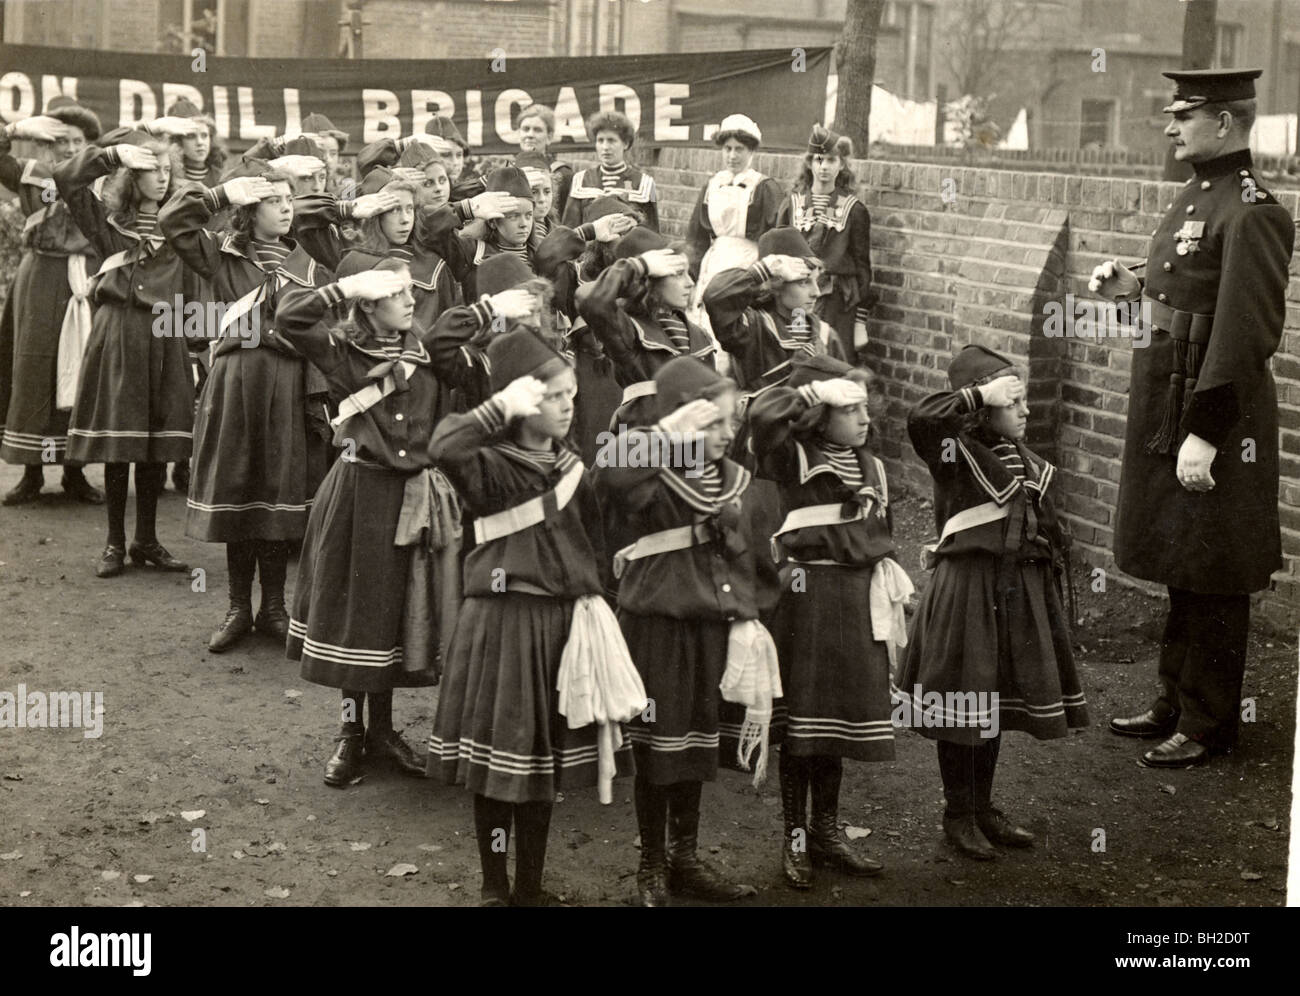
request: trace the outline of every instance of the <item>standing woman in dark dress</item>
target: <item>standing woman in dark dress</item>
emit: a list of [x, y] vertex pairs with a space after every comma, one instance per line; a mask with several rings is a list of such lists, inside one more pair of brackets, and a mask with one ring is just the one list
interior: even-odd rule
[[[193, 392], [183, 313], [177, 313], [174, 302], [185, 286], [185, 267], [157, 230], [159, 207], [168, 196], [180, 159], [167, 139], [117, 131], [117, 141], [102, 148], [92, 146], [55, 168], [54, 178], [74, 220], [104, 260], [95, 282], [93, 327], [82, 363], [79, 387], [69, 429], [69, 455], [80, 462], [104, 462], [108, 518], [108, 542], [95, 570], [99, 578], [120, 575], [128, 552], [125, 540], [125, 514], [130, 464], [135, 463], [136, 505], [135, 538], [128, 553], [137, 566], [148, 562], [168, 571], [188, 570], [159, 543], [155, 532], [157, 501], [163, 487], [167, 462], [184, 460], [190, 452], [193, 420]], [[91, 186], [106, 177], [99, 195]]]
[[[0, 130], [0, 182], [17, 194], [26, 220], [22, 237], [24, 251], [5, 306], [12, 318], [13, 352], [7, 411], [0, 420], [0, 460], [25, 466], [20, 483], [3, 497], [5, 505], [33, 502], [41, 492], [45, 464], [63, 464], [62, 489], [74, 499], [93, 504], [103, 503], [103, 496], [85, 480], [80, 463], [66, 462], [67, 428], [76, 388], [80, 345], [90, 334], [89, 282], [100, 262], [94, 248], [77, 227], [55, 187], [50, 164], [66, 160], [100, 137], [100, 124], [94, 113], [66, 97], [52, 98], [45, 115], [17, 121]], [[10, 154], [10, 138], [34, 140], [51, 153], [34, 159], [18, 159]], [[72, 347], [60, 362], [60, 341], [69, 336]]]
[[820, 125], [814, 125], [799, 179], [780, 213], [778, 224], [791, 226], [803, 233], [822, 265], [819, 314], [836, 330], [845, 358], [857, 358], [867, 342], [867, 317], [874, 300], [870, 254], [870, 219], [867, 209], [854, 193], [855, 179], [851, 170], [852, 140], [845, 136], [839, 136]]
[[1052, 499], [1056, 468], [1023, 445], [1028, 410], [1024, 384], [1009, 359], [978, 345], [967, 345], [952, 361], [947, 372], [952, 390], [932, 394], [917, 404], [908, 417], [908, 434], [933, 477], [936, 527], [940, 531], [934, 574], [918, 608], [895, 696], [895, 716], [936, 742], [946, 804], [943, 824], [945, 836], [960, 853], [980, 861], [997, 856], [991, 845], [1028, 848], [1035, 838], [992, 806], [991, 794], [1002, 731], [1020, 730], [1040, 740], [1061, 738], [1089, 723], [1085, 699], [1073, 659], [1068, 618], [1061, 602], [1058, 573], [1066, 540]]
[[[254, 627], [282, 643], [289, 633], [284, 588], [290, 544], [303, 538], [311, 501], [327, 466], [326, 442], [309, 427], [309, 406], [324, 418], [328, 388], [322, 376], [273, 327], [279, 292], [290, 283], [306, 288], [330, 283], [333, 276], [287, 236], [294, 218], [291, 178], [252, 162], [240, 167], [257, 173], [232, 177], [216, 188], [186, 187], [164, 207], [158, 220], [163, 233], [185, 264], [210, 282], [217, 300], [226, 304], [220, 334], [195, 426], [194, 481], [188, 498], [187, 535], [206, 542], [226, 542], [230, 603], [226, 617], [209, 639], [209, 650], [220, 653], [233, 646]], [[214, 213], [235, 206], [231, 232], [214, 233], [203, 228]], [[260, 574], [262, 597], [255, 623], [250, 600], [255, 568]]]

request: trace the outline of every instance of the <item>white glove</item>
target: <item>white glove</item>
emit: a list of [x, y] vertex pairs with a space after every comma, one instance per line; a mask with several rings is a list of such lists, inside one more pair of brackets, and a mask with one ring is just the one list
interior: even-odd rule
[[177, 116], [162, 116], [143, 126], [148, 132], [155, 135], [180, 138], [195, 134], [204, 126], [194, 119]]
[[538, 300], [534, 292], [521, 288], [512, 288], [497, 293], [489, 297], [488, 301], [494, 315], [513, 320], [524, 318], [538, 310]]
[[361, 220], [385, 213], [398, 207], [400, 203], [399, 198], [393, 193], [380, 192], [373, 194], [369, 194], [357, 197], [353, 203], [352, 218]]
[[685, 257], [668, 248], [645, 251], [639, 257], [645, 262], [647, 269], [647, 276], [651, 278], [658, 278], [683, 273], [687, 268], [688, 262]]
[[419, 133], [398, 141], [399, 149], [404, 150], [413, 142], [418, 142], [427, 146], [442, 155], [452, 150], [455, 146], [450, 140], [424, 133]]
[[326, 164], [316, 156], [288, 155], [271, 160], [269, 164], [272, 169], [284, 171], [297, 179], [310, 176], [317, 172], [325, 170]]
[[1018, 402], [1023, 397], [1024, 385], [1018, 375], [1004, 375], [978, 388], [985, 405], [989, 407], [1008, 407]]
[[225, 182], [221, 188], [232, 205], [239, 206], [253, 204], [275, 195], [275, 186], [263, 177], [238, 177]]
[[834, 407], [846, 407], [866, 402], [868, 397], [867, 392], [862, 385], [847, 378], [835, 378], [826, 380], [812, 382], [809, 386], [813, 395], [822, 403]]
[[469, 203], [473, 216], [478, 219], [494, 219], [503, 217], [506, 212], [513, 211], [515, 207], [515, 196], [503, 191], [493, 191], [478, 194], [471, 198]]
[[159, 164], [156, 155], [150, 150], [132, 144], [121, 144], [113, 147], [116, 154], [121, 164], [131, 170], [148, 171], [156, 170]]
[[494, 396], [503, 403], [506, 421], [538, 414], [540, 410], [540, 404], [547, 392], [544, 382], [532, 376], [523, 376], [512, 382]]
[[391, 171], [395, 178], [401, 180], [418, 184], [422, 183], [426, 178], [422, 170], [413, 167], [393, 166]]
[[46, 142], [54, 142], [67, 135], [67, 125], [55, 118], [44, 115], [39, 115], [19, 120], [10, 125], [11, 134], [15, 137], [22, 139]]
[[721, 416], [721, 411], [715, 403], [707, 399], [697, 399], [682, 406], [659, 420], [658, 425], [667, 432], [687, 436], [695, 434], [718, 420]]
[[1094, 268], [1088, 286], [1090, 291], [1115, 300], [1127, 299], [1136, 295], [1140, 289], [1140, 284], [1135, 274], [1117, 260], [1110, 260], [1103, 263]]
[[803, 280], [813, 271], [808, 263], [801, 258], [779, 254], [774, 254], [763, 258], [762, 262], [772, 273], [774, 277], [785, 282], [791, 282]]
[[853, 344], [856, 350], [868, 344], [868, 330], [866, 322], [861, 320], [855, 320], [853, 327]]
[[340, 278], [337, 282], [340, 289], [348, 299], [368, 300], [373, 301], [392, 296], [401, 292], [407, 285], [407, 281], [396, 272], [389, 270], [370, 270]]
[[596, 241], [607, 243], [613, 241], [636, 226], [636, 220], [628, 215], [616, 214], [614, 215], [607, 215], [597, 219], [592, 224], [596, 234]]

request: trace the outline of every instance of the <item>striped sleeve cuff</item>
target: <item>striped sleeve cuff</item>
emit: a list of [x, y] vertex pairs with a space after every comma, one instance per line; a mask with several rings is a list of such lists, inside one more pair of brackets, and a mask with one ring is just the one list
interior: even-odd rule
[[474, 217], [472, 208], [468, 199], [457, 201], [452, 205], [456, 212], [458, 217], [464, 222], [472, 221]]
[[493, 318], [493, 312], [489, 295], [483, 295], [477, 303], [468, 306], [478, 320], [480, 327], [486, 327], [490, 325]]
[[819, 392], [817, 389], [817, 384], [814, 382], [808, 384], [802, 385], [797, 388], [797, 392], [806, 405], [810, 407], [814, 406], [820, 403]]
[[855, 322], [866, 323], [869, 317], [869, 311], [865, 308], [859, 307], [856, 311], [855, 318]]
[[493, 434], [505, 428], [506, 423], [504, 402], [496, 394], [470, 412], [479, 422], [488, 434]]
[[356, 203], [354, 200], [335, 200], [339, 220], [353, 220]]
[[214, 213], [230, 205], [230, 201], [223, 184], [222, 186], [207, 188], [204, 193], [204, 201], [209, 210]]
[[591, 242], [596, 240], [596, 232], [594, 224], [590, 223], [584, 223], [575, 230], [578, 236], [585, 242]]
[[115, 146], [111, 146], [103, 150], [103, 157], [106, 164], [112, 168], [118, 168], [121, 164], [120, 156]]
[[984, 402], [982, 394], [978, 387], [965, 387], [958, 390], [963, 404], [967, 411], [973, 411], [983, 406]]
[[628, 260], [636, 274], [643, 278], [648, 277], [648, 263], [638, 256], [636, 257], [630, 257]]
[[760, 260], [756, 262], [750, 267], [750, 271], [759, 282], [765, 282], [773, 278], [773, 274], [769, 267]]
[[327, 285], [320, 287], [317, 292], [329, 307], [334, 307], [342, 303], [347, 297], [338, 283], [332, 283]]

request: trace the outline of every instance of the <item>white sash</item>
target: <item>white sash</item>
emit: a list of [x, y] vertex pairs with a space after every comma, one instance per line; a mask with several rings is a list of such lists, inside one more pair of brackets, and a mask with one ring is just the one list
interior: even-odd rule
[[653, 379], [629, 384], [624, 390], [620, 404], [625, 405], [642, 397], [653, 396], [657, 394], [657, 386]]
[[708, 542], [711, 534], [700, 523], [668, 529], [642, 536], [638, 540], [616, 552], [613, 562], [613, 571], [616, 579], [621, 579], [628, 563], [632, 561], [688, 548]]
[[474, 529], [476, 543], [482, 544], [521, 531], [544, 521], [546, 517], [546, 499], [554, 495], [557, 510], [564, 509], [577, 491], [585, 467], [581, 461], [576, 461], [574, 465], [562, 475], [553, 491], [538, 496], [513, 507], [475, 520]]
[[[396, 379], [390, 372], [378, 382], [373, 382], [349, 395], [339, 404], [339, 413], [329, 424], [336, 429], [351, 417], [363, 413], [396, 390]], [[416, 364], [401, 360], [400, 364], [408, 380], [416, 369]]]
[[986, 502], [957, 513], [950, 517], [945, 524], [937, 546], [942, 544], [949, 536], [957, 532], [1006, 518], [1008, 518], [1010, 505], [999, 506], [994, 502]]
[[56, 394], [55, 405], [57, 410], [70, 410], [75, 403], [82, 360], [92, 327], [91, 307], [88, 299], [92, 285], [86, 270], [86, 257], [80, 253], [67, 256], [67, 277], [72, 294], [65, 311], [58, 342], [56, 364]]
[[844, 519], [842, 512], [843, 503], [831, 503], [806, 506], [794, 509], [788, 513], [777, 532], [772, 535], [771, 540], [773, 562], [780, 562], [779, 537], [794, 530], [816, 526], [839, 525], [863, 520], [867, 517], [875, 503], [872, 499], [864, 506], [859, 506], [854, 515]]

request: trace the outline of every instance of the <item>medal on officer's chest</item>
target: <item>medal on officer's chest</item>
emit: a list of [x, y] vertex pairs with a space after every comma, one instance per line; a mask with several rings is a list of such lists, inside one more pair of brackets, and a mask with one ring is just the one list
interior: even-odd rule
[[1205, 222], [1199, 221], [1187, 220], [1175, 234], [1176, 244], [1175, 251], [1180, 257], [1199, 251], [1199, 240], [1204, 236]]

